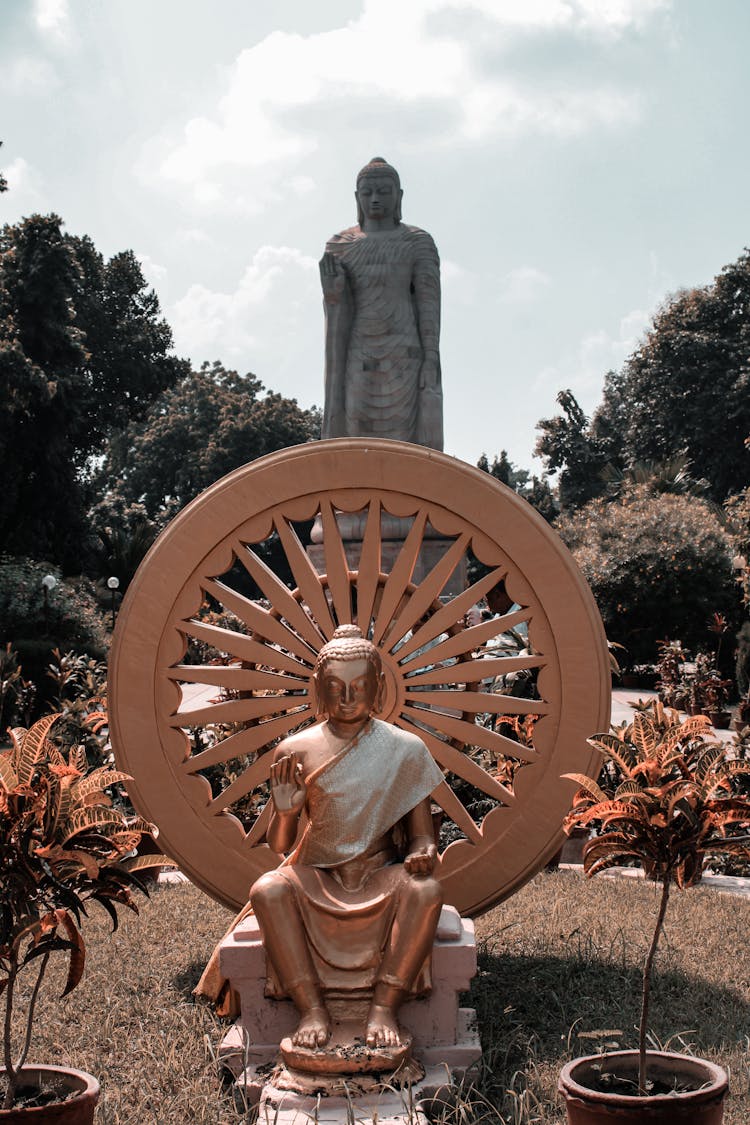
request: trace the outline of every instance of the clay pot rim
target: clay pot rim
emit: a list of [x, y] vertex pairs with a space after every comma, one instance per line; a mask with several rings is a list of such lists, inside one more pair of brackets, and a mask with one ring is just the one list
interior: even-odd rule
[[[575, 1079], [574, 1072], [606, 1060], [632, 1060], [637, 1075], [639, 1051], [628, 1050], [578, 1057], [565, 1064], [560, 1073], [558, 1088], [567, 1098], [575, 1098], [594, 1103], [626, 1107], [640, 1106], [645, 1109], [654, 1106], [662, 1106], [676, 1097], [672, 1094], [645, 1095], [629, 1095], [593, 1090]], [[648, 1050], [647, 1060], [659, 1059], [667, 1064], [666, 1068], [677, 1074], [703, 1071], [707, 1083], [696, 1090], [679, 1091], [678, 1099], [682, 1104], [723, 1098], [728, 1090], [728, 1075], [724, 1068], [701, 1057], [673, 1052]]]
[[[49, 1074], [67, 1079], [75, 1092], [76, 1098], [82, 1097], [98, 1099], [100, 1092], [100, 1084], [97, 1078], [89, 1073], [69, 1066], [49, 1064], [28, 1063], [23, 1066], [21, 1074], [36, 1073]], [[41, 1116], [34, 1117], [47, 1111], [50, 1106], [40, 1106], [36, 1107], [24, 1107], [24, 1112], [29, 1114], [29, 1120], [42, 1120]], [[8, 1110], [0, 1109], [0, 1123], [6, 1115], [20, 1112], [18, 1107], [12, 1107]], [[0, 1074], [4, 1074], [6, 1068], [0, 1065]], [[56, 1106], [63, 1103], [51, 1103]]]

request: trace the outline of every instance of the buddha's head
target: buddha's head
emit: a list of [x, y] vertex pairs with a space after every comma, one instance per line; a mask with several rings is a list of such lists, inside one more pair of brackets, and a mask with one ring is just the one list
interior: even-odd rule
[[357, 219], [360, 227], [364, 227], [366, 218], [387, 223], [390, 218], [395, 228], [401, 221], [401, 203], [403, 194], [398, 173], [395, 168], [381, 157], [375, 157], [361, 169], [357, 176], [355, 196], [357, 204]]
[[333, 636], [319, 651], [313, 674], [319, 713], [323, 713], [343, 724], [359, 724], [380, 706], [384, 680], [380, 654], [375, 645], [364, 637], [358, 625], [345, 624], [338, 627]]

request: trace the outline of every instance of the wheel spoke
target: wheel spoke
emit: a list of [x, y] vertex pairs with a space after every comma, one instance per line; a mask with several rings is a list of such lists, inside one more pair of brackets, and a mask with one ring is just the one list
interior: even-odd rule
[[431, 797], [443, 810], [450, 819], [464, 834], [472, 844], [482, 844], [481, 830], [445, 780], [432, 792]]
[[317, 573], [309, 559], [292, 525], [281, 514], [273, 519], [275, 527], [297, 586], [304, 602], [308, 607], [324, 636], [329, 639], [333, 636], [335, 625]]
[[219, 581], [206, 578], [201, 581], [202, 589], [231, 611], [260, 636], [305, 660], [314, 662], [316, 655], [315, 650], [290, 629], [259, 604], [238, 593]]
[[256, 554], [250, 547], [238, 542], [233, 545], [237, 557], [279, 615], [287, 620], [293, 629], [303, 637], [312, 648], [317, 649], [324, 641], [324, 637], [294, 597], [288, 588]]
[[234, 699], [216, 702], [194, 709], [179, 711], [168, 721], [172, 727], [183, 729], [215, 724], [241, 722], [245, 722], [280, 712], [287, 712], [305, 706], [309, 706], [309, 696], [306, 692], [304, 696], [270, 695], [247, 699]]
[[484, 658], [444, 665], [411, 674], [405, 680], [405, 684], [408, 689], [413, 685], [444, 684], [464, 684], [487, 680], [492, 680], [496, 677], [524, 670], [544, 667], [547, 663], [547, 658], [541, 655], [511, 656], [494, 659]]
[[262, 842], [270, 822], [273, 811], [273, 802], [270, 797], [266, 804], [262, 809], [251, 828], [247, 833], [244, 842], [244, 847], [249, 849], [254, 847]]
[[380, 577], [381, 555], [381, 506], [379, 498], [373, 498], [369, 506], [357, 578], [357, 620], [364, 636], [368, 635]]
[[[531, 608], [522, 608], [515, 612], [465, 629], [430, 648], [427, 653], [415, 654], [399, 661], [404, 671], [408, 671], [408, 665], [413, 665], [415, 670], [422, 665], [416, 661], [433, 664], [454, 657], [466, 655], [475, 651], [484, 645], [487, 641], [519, 624], [530, 620], [533, 612]], [[418, 633], [403, 647], [411, 652], [420, 645], [415, 643]], [[401, 649], [397, 655], [401, 658]]]
[[321, 504], [321, 516], [323, 531], [323, 540], [327, 578], [335, 612], [340, 624], [352, 623], [351, 591], [348, 564], [336, 517], [330, 500], [324, 500]]
[[496, 693], [476, 691], [445, 690], [428, 690], [406, 691], [406, 700], [413, 704], [421, 704], [434, 708], [448, 708], [464, 712], [469, 712], [478, 714], [489, 713], [530, 714], [541, 715], [550, 713], [550, 705], [542, 701], [518, 697], [507, 696]]
[[[419, 723], [435, 728], [451, 738], [455, 739], [465, 745], [478, 747], [489, 750], [495, 757], [503, 756], [517, 758], [527, 762], [535, 762], [539, 760], [539, 753], [482, 726], [439, 712], [418, 709], [407, 705], [401, 714]], [[466, 755], [461, 754], [462, 758], [466, 759]]]
[[[284, 736], [314, 716], [311, 708], [307, 708], [291, 715], [285, 715], [239, 731], [203, 751], [194, 754], [181, 763], [180, 769], [191, 776], [213, 765], [223, 764], [233, 759], [254, 755], [274, 740]], [[268, 754], [260, 756], [265, 759]]]
[[399, 659], [402, 659], [444, 632], [447, 633], [482, 596], [507, 574], [507, 569], [498, 567], [468, 589], [464, 591], [434, 613], [426, 624], [414, 633], [399, 651]]
[[398, 617], [383, 642], [383, 648], [389, 650], [421, 619], [438, 598], [449, 578], [459, 564], [464, 555], [470, 539], [469, 533], [465, 531], [453, 544], [417, 587], [402, 612]]
[[308, 689], [309, 677], [304, 679], [281, 675], [277, 673], [245, 668], [234, 665], [177, 665], [168, 671], [167, 676], [176, 682], [193, 683], [221, 687], [231, 690], [242, 691], [270, 690], [274, 691]]
[[436, 761], [443, 769], [447, 770], [503, 804], [510, 805], [515, 799], [513, 793], [500, 783], [464, 753], [436, 736], [433, 732], [423, 729], [404, 719], [403, 714], [397, 721], [397, 725], [401, 726], [420, 737], [425, 742]]
[[417, 514], [384, 586], [381, 602], [373, 630], [373, 643], [380, 644], [382, 638], [398, 608], [410, 582], [423, 540], [428, 510], [421, 508]]
[[218, 651], [224, 652], [246, 663], [275, 668], [309, 679], [312, 675], [312, 668], [301, 663], [292, 656], [243, 633], [191, 619], [179, 622], [176, 627], [186, 636], [205, 642]]

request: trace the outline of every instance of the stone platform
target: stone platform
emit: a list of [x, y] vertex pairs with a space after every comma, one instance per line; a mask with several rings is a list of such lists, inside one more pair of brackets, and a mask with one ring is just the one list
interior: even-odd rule
[[476, 952], [473, 922], [461, 918], [453, 907], [443, 907], [432, 953], [433, 988], [428, 996], [408, 1002], [400, 1009], [399, 1022], [413, 1040], [413, 1055], [425, 1070], [424, 1078], [399, 1090], [386, 1084], [381, 1090], [346, 1078], [343, 1097], [322, 1096], [313, 1090], [304, 1096], [275, 1086], [280, 1042], [295, 1029], [299, 1018], [291, 1001], [268, 999], [264, 994], [266, 979], [266, 958], [256, 917], [250, 916], [221, 942], [220, 967], [240, 996], [240, 1016], [219, 1045], [219, 1061], [233, 1074], [248, 1106], [258, 1105], [262, 1124], [264, 1112], [279, 1125], [351, 1121], [351, 1103], [356, 1103], [356, 1120], [369, 1122], [376, 1111], [379, 1124], [425, 1121], [415, 1107], [421, 1099], [432, 1097], [453, 1078], [460, 1079], [481, 1055], [474, 1009], [459, 1008], [458, 993], [465, 991], [476, 972]]

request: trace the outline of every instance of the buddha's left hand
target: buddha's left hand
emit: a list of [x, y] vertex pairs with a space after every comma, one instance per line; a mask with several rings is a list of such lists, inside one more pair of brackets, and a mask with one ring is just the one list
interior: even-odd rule
[[419, 389], [432, 388], [438, 387], [440, 383], [440, 371], [438, 359], [436, 353], [426, 352], [421, 365], [419, 375]]
[[433, 844], [415, 847], [404, 859], [404, 867], [409, 874], [415, 876], [428, 876], [432, 874], [437, 860], [437, 847]]

